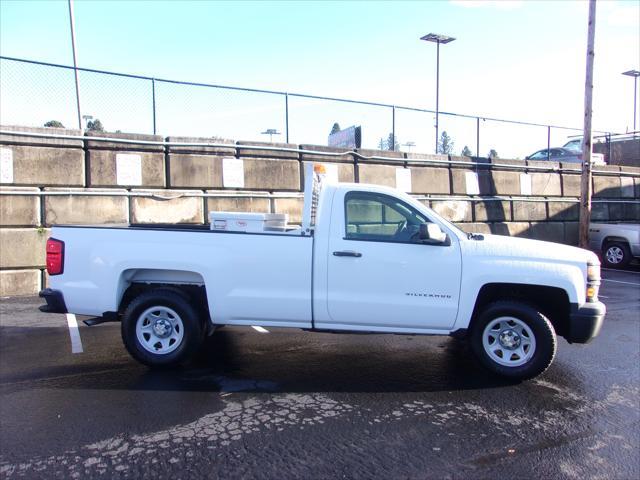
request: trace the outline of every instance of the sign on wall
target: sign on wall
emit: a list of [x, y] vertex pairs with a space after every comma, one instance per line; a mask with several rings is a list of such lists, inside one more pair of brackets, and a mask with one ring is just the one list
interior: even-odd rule
[[520, 179], [521, 195], [530, 195], [532, 194], [532, 190], [531, 175], [525, 173], [521, 173], [520, 175]]
[[141, 156], [136, 154], [116, 154], [116, 183], [119, 185], [133, 185], [138, 186], [142, 185], [142, 173]]
[[223, 186], [226, 188], [244, 188], [244, 160], [229, 157], [225, 157], [223, 160]]
[[14, 179], [13, 164], [13, 153], [11, 149], [5, 148], [0, 148], [0, 183], [13, 183]]
[[478, 175], [476, 172], [465, 172], [466, 193], [469, 195], [479, 195], [480, 193]]
[[401, 191], [408, 193], [412, 191], [412, 182], [411, 171], [409, 168], [397, 167], [396, 170], [396, 188]]

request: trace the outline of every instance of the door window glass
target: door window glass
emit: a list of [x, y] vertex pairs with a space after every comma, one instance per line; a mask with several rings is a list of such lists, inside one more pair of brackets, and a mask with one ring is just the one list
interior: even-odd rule
[[349, 192], [345, 198], [346, 239], [355, 240], [370, 240], [396, 242], [417, 242], [420, 224], [430, 222], [425, 216], [410, 206], [398, 199], [385, 195], [362, 192]]

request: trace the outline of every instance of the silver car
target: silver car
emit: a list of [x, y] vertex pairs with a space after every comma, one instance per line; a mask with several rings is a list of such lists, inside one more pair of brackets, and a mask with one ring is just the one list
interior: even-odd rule
[[[575, 163], [582, 164], [582, 153], [580, 149], [577, 149], [573, 148], [558, 147], [540, 150], [529, 156], [525, 159], [534, 160], [538, 160], [571, 163]], [[604, 165], [604, 155], [596, 153], [592, 153], [592, 164], [597, 165]]]
[[602, 254], [602, 262], [604, 266], [612, 268], [621, 268], [627, 266], [634, 257], [640, 257], [640, 225], [628, 223], [611, 223], [607, 224], [599, 223], [591, 223], [589, 229], [589, 244], [592, 251]]

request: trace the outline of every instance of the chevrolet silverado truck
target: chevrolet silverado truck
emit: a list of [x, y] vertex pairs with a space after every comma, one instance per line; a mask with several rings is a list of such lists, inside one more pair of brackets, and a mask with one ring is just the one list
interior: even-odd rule
[[306, 167], [302, 225], [290, 228], [269, 214], [211, 212], [211, 225], [54, 226], [46, 247], [50, 287], [39, 293], [48, 303], [40, 307], [43, 311], [95, 316], [91, 323], [120, 320], [123, 343], [133, 358], [151, 367], [169, 366], [184, 362], [199, 348], [205, 336], [224, 325], [297, 328], [316, 332], [340, 332], [445, 335], [467, 338], [481, 363], [496, 374], [516, 379], [529, 379], [548, 369], [556, 353], [558, 334], [571, 343], [587, 343], [599, 333], [605, 314], [605, 305], [599, 301], [600, 263], [595, 253], [569, 246], [502, 236], [467, 234], [411, 196], [394, 189], [372, 185], [329, 182], [320, 163]]
[[591, 223], [589, 229], [589, 246], [593, 251], [601, 253], [603, 263], [606, 267], [615, 268], [625, 268], [634, 258], [640, 258], [640, 225], [628, 223]]

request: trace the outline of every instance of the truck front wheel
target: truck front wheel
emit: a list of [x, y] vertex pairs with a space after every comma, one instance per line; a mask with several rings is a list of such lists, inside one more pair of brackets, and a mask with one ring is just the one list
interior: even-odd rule
[[198, 350], [203, 338], [202, 325], [196, 311], [185, 297], [170, 289], [161, 288], [143, 293], [133, 300], [126, 309], [122, 319], [121, 331], [124, 344], [129, 353], [138, 361], [151, 367], [166, 367], [176, 365], [186, 360]]
[[515, 301], [498, 301], [487, 306], [475, 320], [471, 330], [471, 345], [474, 352], [484, 366], [495, 373], [509, 378], [521, 380], [535, 377], [545, 371], [551, 364], [555, 356], [557, 345], [556, 334], [549, 320], [533, 306]]

